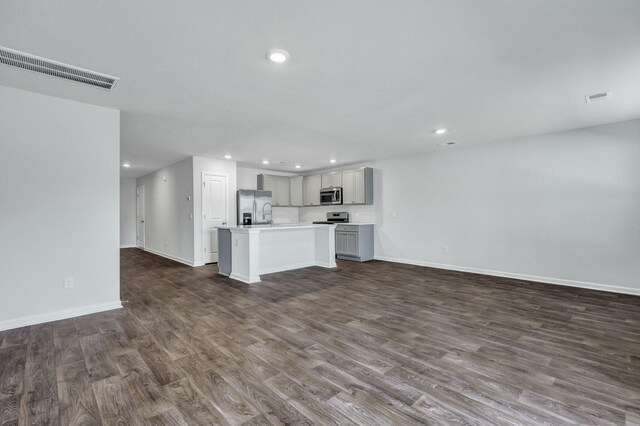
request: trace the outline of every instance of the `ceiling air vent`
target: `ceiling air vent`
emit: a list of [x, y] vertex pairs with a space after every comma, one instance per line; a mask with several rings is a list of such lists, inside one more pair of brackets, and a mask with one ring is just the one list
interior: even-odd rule
[[54, 61], [44, 58], [10, 49], [0, 46], [0, 63], [11, 66], [48, 75], [80, 83], [109, 90], [113, 89], [119, 80], [119, 78], [110, 76], [92, 71]]
[[454, 141], [447, 141], [449, 142], [444, 142], [440, 144], [438, 144], [438, 146], [443, 147], [456, 145], [458, 143]]
[[585, 99], [587, 104], [595, 102], [603, 101], [611, 98], [611, 92], [600, 92], [602, 93], [592, 94], [594, 95], [585, 96]]

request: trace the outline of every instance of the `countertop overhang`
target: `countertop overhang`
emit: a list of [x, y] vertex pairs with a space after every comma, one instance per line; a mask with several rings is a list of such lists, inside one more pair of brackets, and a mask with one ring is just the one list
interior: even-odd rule
[[306, 223], [302, 224], [275, 224], [257, 225], [217, 226], [214, 228], [221, 229], [227, 229], [233, 232], [251, 232], [268, 231], [285, 230], [304, 229], [313, 228], [334, 227], [337, 225], [317, 224]]

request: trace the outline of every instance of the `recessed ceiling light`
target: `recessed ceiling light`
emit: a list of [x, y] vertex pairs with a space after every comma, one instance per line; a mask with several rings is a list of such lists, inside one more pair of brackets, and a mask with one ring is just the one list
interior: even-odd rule
[[301, 165], [295, 165], [296, 170], [297, 169], [300, 169], [301, 167]]
[[131, 167], [130, 163], [126, 162], [125, 161], [122, 165], [122, 167], [128, 168]]
[[442, 128], [435, 130], [434, 133], [440, 135], [441, 135], [447, 132], [447, 129], [445, 128]]
[[262, 163], [265, 164], [269, 164], [269, 161], [267, 160], [263, 160]]
[[336, 163], [336, 159], [330, 159], [330, 163]]
[[231, 159], [232, 158], [231, 155], [225, 155], [224, 158], [227, 159]]
[[282, 63], [288, 60], [289, 58], [289, 54], [286, 50], [280, 49], [273, 49], [268, 51], [267, 56], [270, 61], [277, 63]]

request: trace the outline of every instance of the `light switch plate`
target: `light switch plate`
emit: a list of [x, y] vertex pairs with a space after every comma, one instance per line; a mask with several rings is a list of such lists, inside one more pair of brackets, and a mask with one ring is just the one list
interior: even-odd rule
[[74, 278], [72, 277], [65, 277], [63, 282], [63, 286], [65, 289], [69, 289], [74, 287]]

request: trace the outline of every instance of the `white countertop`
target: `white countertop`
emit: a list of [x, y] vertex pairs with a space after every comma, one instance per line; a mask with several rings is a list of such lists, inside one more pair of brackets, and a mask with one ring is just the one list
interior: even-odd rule
[[307, 228], [319, 228], [329, 226], [336, 226], [334, 225], [319, 224], [303, 223], [296, 224], [270, 224], [258, 225], [218, 226], [214, 227], [219, 229], [240, 230], [257, 230], [261, 231], [265, 230], [269, 231], [274, 230], [285, 230]]

